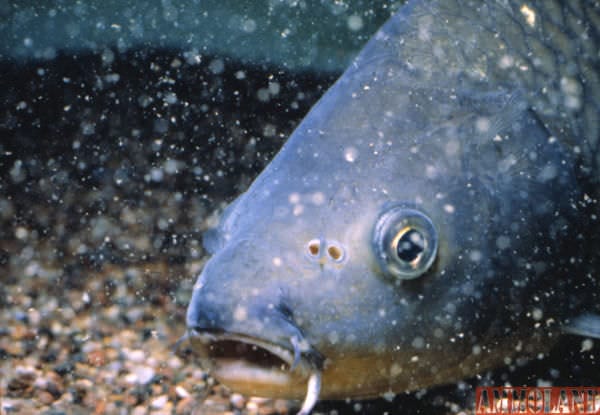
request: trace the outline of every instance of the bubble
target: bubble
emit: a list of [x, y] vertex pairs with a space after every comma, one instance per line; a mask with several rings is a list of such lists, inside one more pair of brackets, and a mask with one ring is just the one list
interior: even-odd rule
[[242, 30], [247, 33], [252, 33], [256, 30], [257, 26], [256, 21], [252, 19], [245, 19], [242, 25]]
[[431, 165], [427, 165], [425, 169], [425, 174], [427, 178], [432, 179], [433, 179], [437, 176], [438, 172], [437, 168], [435, 166]]
[[389, 402], [392, 402], [397, 394], [390, 390], [382, 394], [382, 397]]
[[421, 349], [424, 347], [425, 343], [424, 339], [422, 337], [418, 336], [414, 338], [411, 344], [412, 346], [413, 347], [417, 349]]
[[11, 178], [14, 183], [19, 183], [26, 179], [26, 175], [25, 170], [23, 167], [23, 162], [20, 160], [16, 160], [13, 164], [13, 165], [10, 171]]
[[208, 67], [211, 72], [216, 75], [220, 74], [224, 71], [225, 67], [224, 61], [221, 59], [215, 59], [210, 62]]
[[163, 101], [168, 104], [171, 105], [175, 104], [179, 101], [178, 100], [176, 93], [172, 92], [167, 92], [164, 96]]
[[91, 135], [95, 133], [95, 123], [89, 121], [85, 121], [81, 123], [81, 132], [82, 134], [87, 136]]
[[520, 10], [526, 22], [529, 26], [534, 27], [535, 25], [536, 19], [536, 15], [535, 11], [526, 5], [525, 4], [521, 6]]
[[589, 339], [584, 339], [581, 343], [581, 352], [586, 352], [592, 350], [593, 346], [593, 340]]
[[29, 234], [28, 230], [26, 228], [22, 227], [17, 227], [15, 231], [15, 237], [20, 240], [25, 240]]
[[476, 128], [478, 132], [483, 133], [488, 132], [490, 128], [491, 124], [490, 119], [486, 117], [478, 117], [476, 121]]
[[351, 163], [355, 162], [358, 156], [358, 150], [354, 147], [348, 147], [344, 149], [344, 157], [346, 161]]
[[347, 20], [347, 24], [348, 28], [352, 31], [358, 31], [362, 29], [364, 25], [362, 18], [358, 15], [350, 15]]
[[260, 88], [257, 92], [257, 97], [259, 101], [264, 102], [268, 102], [270, 98], [269, 88]]
[[549, 181], [553, 179], [558, 175], [558, 171], [557, 167], [553, 164], [549, 164], [549, 165], [544, 166], [538, 175], [538, 180], [541, 182], [545, 182]]
[[156, 168], [152, 168], [150, 172], [150, 179], [155, 182], [160, 182], [163, 180], [164, 176], [164, 172], [161, 168], [155, 167]]
[[236, 321], [243, 321], [247, 320], [248, 315], [247, 314], [247, 310], [245, 307], [241, 306], [237, 306], [234, 311], [233, 316]]
[[270, 81], [268, 85], [268, 90], [271, 95], [274, 96], [279, 94], [281, 88], [279, 83], [274, 81]]
[[274, 137], [277, 133], [277, 127], [274, 125], [270, 123], [266, 123], [263, 129], [263, 135], [266, 137]]
[[390, 368], [390, 375], [391, 377], [395, 377], [402, 373], [403, 371], [403, 370], [402, 366], [396, 363], [393, 363]]
[[179, 168], [181, 163], [177, 160], [169, 159], [164, 162], [164, 169], [166, 173], [170, 175], [175, 174], [179, 172]]
[[114, 62], [115, 56], [114, 52], [110, 49], [107, 48], [102, 51], [101, 58], [103, 64], [108, 65], [112, 64]]
[[507, 249], [510, 245], [510, 240], [507, 236], [501, 235], [503, 236], [499, 236], [496, 240], [496, 247], [501, 250]]
[[299, 203], [300, 201], [300, 194], [296, 192], [289, 194], [288, 199], [289, 203], [294, 204]]
[[311, 196], [311, 200], [313, 204], [318, 205], [322, 205], [325, 201], [325, 196], [323, 192], [316, 192]]
[[501, 56], [498, 64], [501, 69], [507, 69], [513, 66], [514, 64], [514, 58], [510, 55], [506, 55]]
[[120, 168], [115, 171], [113, 178], [116, 185], [122, 185], [127, 179], [128, 181], [128, 175], [126, 169]]

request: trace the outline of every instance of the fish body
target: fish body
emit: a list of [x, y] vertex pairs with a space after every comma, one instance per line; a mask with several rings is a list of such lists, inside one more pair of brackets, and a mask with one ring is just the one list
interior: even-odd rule
[[544, 353], [563, 331], [574, 328], [583, 314], [588, 327], [597, 327], [598, 301], [598, 191], [600, 87], [599, 60], [600, 3], [593, 1], [410, 1], [376, 33], [345, 73], [310, 112], [271, 163], [222, 216], [218, 227], [205, 236], [205, 245], [213, 255], [196, 282], [186, 317], [191, 344], [216, 378], [240, 393], [300, 399], [310, 387], [302, 413], [307, 413], [315, 400], [374, 397], [455, 381], [505, 363], [507, 358]]

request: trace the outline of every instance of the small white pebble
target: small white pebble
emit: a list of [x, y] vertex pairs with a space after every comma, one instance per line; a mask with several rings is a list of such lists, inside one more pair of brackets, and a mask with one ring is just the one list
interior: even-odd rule
[[137, 363], [139, 363], [144, 362], [146, 358], [145, 353], [143, 350], [135, 349], [137, 350], [130, 350], [126, 352], [127, 360]]
[[178, 369], [182, 367], [182, 362], [180, 358], [176, 356], [172, 356], [168, 361], [168, 366], [173, 369]]
[[135, 368], [134, 368], [132, 372], [136, 375], [137, 379], [138, 384], [148, 384], [154, 377], [155, 373], [154, 369], [148, 366], [139, 366]]
[[230, 398], [230, 402], [233, 407], [237, 409], [243, 409], [245, 404], [245, 399], [242, 395], [237, 393], [233, 393]]
[[125, 382], [131, 385], [138, 383], [138, 378], [136, 374], [134, 373], [130, 373], [126, 375], [123, 378]]
[[167, 404], [168, 400], [168, 396], [166, 395], [160, 395], [152, 400], [151, 403], [151, 407], [154, 409], [160, 409], [162, 408]]
[[148, 413], [148, 411], [146, 407], [140, 405], [138, 406], [137, 406], [132, 410], [131, 415], [147, 415]]
[[190, 394], [184, 387], [180, 386], [176, 386], [175, 391], [178, 397], [182, 399], [188, 398], [190, 395]]

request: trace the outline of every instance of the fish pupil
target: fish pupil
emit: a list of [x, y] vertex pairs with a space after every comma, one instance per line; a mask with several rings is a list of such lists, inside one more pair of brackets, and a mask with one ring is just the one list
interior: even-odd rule
[[398, 258], [405, 262], [412, 262], [419, 258], [425, 248], [425, 242], [422, 234], [418, 230], [411, 229], [404, 233], [398, 240], [396, 249]]

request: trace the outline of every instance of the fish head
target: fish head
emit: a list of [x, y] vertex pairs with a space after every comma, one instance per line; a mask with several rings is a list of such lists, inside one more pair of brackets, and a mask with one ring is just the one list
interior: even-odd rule
[[304, 395], [307, 381], [316, 372], [322, 377], [322, 398], [366, 397], [414, 389], [464, 378], [502, 362], [533, 344], [548, 342], [553, 306], [557, 309], [556, 282], [548, 273], [567, 268], [564, 246], [578, 247], [568, 218], [577, 194], [574, 175], [565, 147], [548, 133], [518, 91], [458, 84], [430, 86], [416, 82], [394, 61], [381, 60], [373, 69], [347, 72], [310, 113], [269, 166], [223, 215], [219, 227], [206, 238], [206, 245], [213, 253], [194, 287], [186, 320], [194, 350], [211, 365], [215, 377], [236, 391], [254, 395], [297, 398]]

